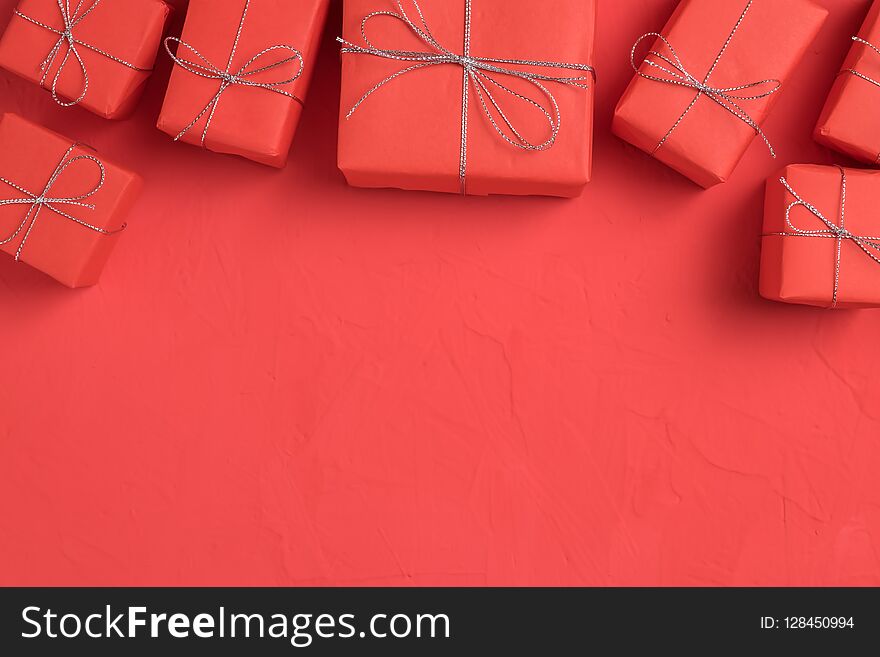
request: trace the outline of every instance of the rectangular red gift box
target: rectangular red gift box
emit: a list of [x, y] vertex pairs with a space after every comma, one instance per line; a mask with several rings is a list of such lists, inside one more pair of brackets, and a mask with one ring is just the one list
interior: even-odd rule
[[166, 39], [166, 46], [175, 52], [175, 63], [158, 123], [159, 128], [179, 140], [220, 153], [235, 154], [279, 169], [285, 165], [306, 96], [328, 10], [328, 0], [191, 0], [181, 39]]
[[835, 80], [815, 130], [815, 138], [819, 143], [844, 153], [860, 161], [871, 164], [880, 164], [880, 49], [880, 2], [874, 1], [858, 35], [859, 41], [854, 41], [844, 62], [840, 73]]
[[760, 277], [760, 294], [771, 300], [825, 307], [851, 308], [880, 306], [880, 216], [876, 211], [880, 201], [880, 171], [816, 165], [791, 165], [767, 183]]
[[[559, 1], [540, 9], [529, 0], [348, 0], [344, 2], [341, 113], [339, 127], [338, 164], [351, 186], [386, 187], [480, 195], [495, 194], [578, 196], [591, 174], [594, 77], [592, 73], [596, 4], [594, 0]], [[578, 78], [575, 84], [544, 78]], [[376, 12], [388, 12], [368, 18], [362, 35], [362, 20]], [[398, 59], [392, 51], [412, 51]]]
[[[20, 0], [18, 7], [0, 41], [0, 66], [50, 90], [58, 102], [64, 105], [77, 104], [105, 118], [118, 119], [130, 114], [138, 101], [153, 67], [170, 8], [163, 0], [66, 0], [59, 5], [58, 0]], [[68, 24], [74, 41], [73, 49], [63, 34]]]
[[92, 150], [13, 114], [0, 115], [0, 250], [40, 270], [73, 289], [96, 284], [123, 227], [124, 218], [138, 195], [141, 185], [139, 177], [99, 156]]
[[613, 132], [705, 188], [727, 181], [757, 133], [763, 136], [772, 155], [772, 138], [759, 131], [785, 84], [821, 27], [829, 11], [807, 0], [682, 0], [662, 31], [662, 40], [654, 32], [644, 36], [633, 48], [632, 59], [637, 73], [624, 93], [614, 113]]

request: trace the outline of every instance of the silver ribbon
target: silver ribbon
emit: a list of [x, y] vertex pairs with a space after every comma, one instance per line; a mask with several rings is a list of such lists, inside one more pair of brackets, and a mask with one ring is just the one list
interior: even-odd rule
[[[666, 37], [656, 32], [652, 32], [642, 35], [634, 44], [631, 51], [631, 64], [637, 75], [645, 79], [692, 89], [697, 92], [694, 98], [659, 142], [654, 150], [655, 154], [669, 139], [701, 97], [705, 96], [754, 130], [762, 139], [768, 148], [772, 158], [776, 157], [773, 147], [765, 133], [740, 104], [743, 101], [763, 99], [777, 92], [783, 86], [780, 80], [770, 79], [729, 87], [714, 87], [709, 82], [752, 5], [754, 0], [749, 0], [745, 8], [722, 47], [705, 77], [701, 81], [689, 72], [673, 47]], [[648, 38], [660, 39], [669, 51], [671, 57], [654, 50], [649, 51], [642, 62], [663, 74], [654, 75], [642, 71], [640, 66], [636, 61], [636, 52], [641, 43]], [[754, 93], [737, 93], [750, 90], [755, 90]]]
[[[414, 63], [383, 79], [367, 91], [350, 109], [346, 118], [350, 117], [371, 95], [388, 83], [410, 72], [438, 65], [454, 65], [463, 68], [461, 134], [459, 178], [462, 194], [466, 193], [469, 92], [472, 84], [483, 110], [497, 134], [512, 146], [527, 151], [545, 151], [555, 144], [561, 126], [561, 113], [557, 100], [545, 83], [556, 83], [586, 89], [585, 81], [596, 78], [594, 67], [584, 64], [554, 62], [537, 60], [479, 57], [471, 55], [472, 0], [465, 0], [465, 21], [463, 54], [459, 54], [441, 44], [434, 36], [424, 16], [418, 0], [412, 0], [420, 24], [415, 23], [406, 12], [400, 0], [394, 0], [397, 11], [375, 11], [365, 16], [361, 23], [361, 34], [365, 47], [338, 37], [342, 54], [356, 54]], [[367, 37], [366, 30], [369, 21], [380, 16], [389, 17], [401, 22], [417, 37], [429, 47], [429, 51], [411, 51], [379, 48]], [[537, 109], [547, 120], [550, 131], [549, 137], [541, 143], [533, 143], [523, 136], [504, 111], [500, 102], [489, 86]], [[538, 89], [550, 105], [549, 109], [539, 102], [513, 90], [500, 82], [493, 76], [508, 76], [524, 80]], [[554, 76], [516, 69], [511, 66], [535, 67], [581, 71], [588, 75], [568, 76]]]
[[[854, 69], [843, 69], [840, 73], [849, 73], [876, 86], [880, 87], [880, 82]], [[878, 55], [880, 55], [880, 48], [879, 48], [867, 41], [857, 36], [853, 36], [852, 40], [865, 46], [871, 49]]]
[[[789, 230], [780, 232], [765, 234], [771, 236], [794, 237], [806, 237], [836, 240], [836, 253], [832, 307], [837, 307], [839, 295], [841, 276], [842, 245], [845, 240], [853, 243], [875, 262], [880, 266], [880, 236], [866, 236], [854, 234], [845, 227], [846, 215], [846, 187], [847, 183], [846, 172], [843, 167], [837, 166], [841, 174], [841, 197], [839, 225], [825, 217], [823, 213], [799, 195], [784, 177], [780, 177], [780, 182], [796, 200], [787, 206], [785, 214], [785, 224]], [[825, 225], [824, 229], [807, 230], [799, 228], [792, 222], [791, 213], [798, 206], [804, 207]]]
[[[850, 68], [841, 70], [841, 74], [848, 73], [865, 81], [875, 86], [880, 87], [880, 81], [877, 80], [854, 69]], [[865, 46], [872, 50], [875, 54], [880, 55], [880, 48], [865, 40], [857, 36], [853, 36], [852, 40]], [[880, 163], [880, 155], [879, 153], [874, 163]]]
[[[12, 205], [24, 205], [29, 207], [21, 222], [10, 236], [0, 241], [1, 246], [14, 241], [24, 231], [23, 236], [15, 254], [15, 261], [20, 260], [22, 252], [43, 208], [94, 232], [104, 235], [109, 235], [125, 230], [124, 224], [120, 229], [112, 231], [96, 226], [74, 216], [57, 206], [72, 206], [91, 210], [95, 210], [95, 204], [84, 202], [99, 191], [104, 185], [106, 173], [103, 163], [94, 156], [82, 154], [70, 158], [71, 153], [82, 144], [75, 143], [68, 148], [43, 189], [40, 193], [34, 193], [6, 178], [0, 177], [1, 182], [23, 194], [21, 198], [0, 199], [0, 207]], [[90, 162], [96, 167], [99, 174], [99, 181], [92, 189], [80, 195], [61, 197], [54, 197], [50, 195], [52, 188], [68, 168], [74, 165], [78, 162]]]
[[[263, 89], [289, 98], [301, 104], [302, 100], [282, 87], [296, 81], [302, 75], [304, 66], [303, 58], [299, 50], [292, 46], [283, 44], [273, 45], [261, 51], [249, 59], [243, 66], [233, 72], [232, 65], [245, 23], [251, 0], [246, 0], [242, 15], [226, 66], [222, 69], [216, 66], [193, 46], [175, 37], [166, 38], [164, 44], [169, 55], [176, 64], [189, 72], [204, 78], [220, 81], [219, 90], [197, 115], [173, 140], [177, 141], [186, 135], [207, 113], [208, 117], [200, 139], [203, 147], [212, 121], [221, 98], [227, 89], [235, 85], [239, 86]], [[287, 79], [271, 82], [257, 82], [249, 78], [295, 61], [299, 61], [299, 67], [296, 73]], [[289, 51], [291, 55], [277, 61], [253, 68], [260, 59], [277, 50]], [[199, 61], [187, 60], [180, 55], [181, 46], [190, 51]], [[177, 42], [177, 55], [171, 51], [169, 42]]]
[[[91, 44], [82, 41], [74, 36], [73, 30], [100, 4], [101, 0], [93, 0], [91, 5], [84, 7], [88, 0], [78, 0], [75, 8], [71, 9], [70, 0], [56, 0], [64, 26], [64, 30], [58, 30], [15, 9], [15, 15], [27, 21], [60, 36], [40, 66], [40, 70], [44, 71], [40, 84], [44, 86], [54, 63], [65, 43], [67, 44], [67, 49], [52, 81], [51, 91], [54, 101], [65, 108], [79, 104], [88, 95], [89, 79], [87, 68], [79, 51], [78, 46], [88, 49], [131, 69], [140, 72], [147, 72], [152, 69], [141, 68]], [[61, 75], [72, 54], [83, 73], [83, 87], [78, 99], [71, 101], [64, 101], [57, 95], [57, 85]]]

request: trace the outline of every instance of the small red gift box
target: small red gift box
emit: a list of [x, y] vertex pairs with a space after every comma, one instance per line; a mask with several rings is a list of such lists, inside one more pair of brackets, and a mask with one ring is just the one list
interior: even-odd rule
[[79, 105], [103, 117], [113, 119], [124, 118], [136, 105], [153, 66], [170, 8], [163, 0], [21, 0], [0, 42], [0, 66], [49, 89], [57, 102], [63, 106]]
[[96, 284], [123, 227], [123, 218], [133, 204], [142, 184], [137, 176], [97, 156], [92, 150], [13, 114], [0, 115], [0, 250], [42, 271], [71, 288]]
[[175, 63], [158, 123], [159, 128], [179, 140], [216, 152], [238, 155], [270, 166], [281, 167], [285, 165], [305, 99], [328, 10], [328, 0], [191, 0], [181, 38], [166, 38], [166, 46]]
[[771, 300], [833, 308], [880, 306], [880, 217], [876, 212], [880, 199], [880, 171], [813, 165], [791, 165], [784, 170], [781, 178], [774, 177], [767, 183], [760, 279], [760, 294]]
[[460, 193], [578, 196], [590, 177], [591, 164], [594, 75], [592, 61], [595, 27], [595, 0], [561, 0], [540, 11], [532, 0], [346, 0], [344, 5], [342, 90], [337, 163], [351, 185]]
[[[809, 0], [682, 0], [660, 35], [652, 32], [641, 37], [632, 48], [632, 64], [637, 73], [622, 97], [614, 113], [613, 132], [705, 188], [727, 181], [757, 133], [775, 158], [771, 142], [760, 127], [771, 110], [782, 88], [823, 24], [828, 11]], [[652, 48], [642, 61], [637, 59], [652, 42]]]
[[815, 130], [815, 138], [819, 143], [847, 154], [857, 160], [872, 164], [880, 164], [880, 2], [875, 1], [844, 62], [842, 69], [831, 90]]

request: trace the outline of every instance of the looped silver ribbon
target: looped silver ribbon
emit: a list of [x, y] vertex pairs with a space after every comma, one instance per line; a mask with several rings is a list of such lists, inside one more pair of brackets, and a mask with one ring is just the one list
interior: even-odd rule
[[[469, 92], [472, 84], [484, 112], [498, 136], [514, 147], [528, 151], [544, 151], [555, 145], [561, 125], [561, 111], [554, 95], [545, 83], [555, 83], [585, 89], [589, 88], [585, 81], [596, 79], [595, 68], [585, 64], [535, 60], [479, 57], [471, 55], [472, 0], [465, 0], [464, 53], [459, 54], [441, 44], [434, 36], [417, 0], [411, 0], [418, 17], [418, 25], [407, 13], [400, 0], [394, 0], [397, 11], [375, 11], [365, 16], [361, 23], [361, 34], [365, 47], [338, 37], [342, 54], [368, 55], [385, 59], [414, 63], [381, 80], [366, 92], [350, 109], [345, 118], [349, 118], [369, 97], [388, 83], [410, 72], [438, 65], [454, 65], [463, 68], [460, 166], [459, 173], [462, 193], [466, 192]], [[376, 17], [388, 17], [403, 23], [411, 32], [430, 48], [426, 51], [415, 51], [379, 48], [368, 38], [366, 31], [368, 23]], [[550, 132], [546, 141], [535, 143], [526, 138], [505, 112], [497, 95], [499, 92], [535, 108], [546, 119]], [[512, 89], [498, 80], [495, 76], [506, 76], [521, 79], [533, 85], [549, 104], [549, 108], [542, 103]], [[544, 74], [511, 68], [515, 66], [580, 71], [587, 75], [561, 76]]]
[[[847, 183], [846, 172], [843, 167], [837, 166], [841, 174], [841, 200], [839, 225], [825, 217], [821, 211], [798, 194], [784, 177], [780, 177], [780, 182], [792, 196], [796, 200], [787, 206], [785, 214], [785, 224], [789, 230], [780, 232], [767, 234], [772, 236], [793, 237], [804, 237], [830, 239], [836, 240], [836, 253], [834, 283], [832, 306], [837, 308], [840, 288], [841, 272], [842, 244], [845, 240], [853, 243], [875, 262], [880, 266], [880, 236], [871, 236], [857, 235], [846, 228], [846, 187]], [[810, 230], [803, 229], [795, 225], [791, 218], [792, 211], [799, 206], [806, 209], [823, 223], [826, 228]]]
[[[843, 69], [840, 73], [849, 73], [876, 86], [880, 87], [880, 81], [874, 79], [854, 69]], [[880, 55], [880, 48], [865, 40], [857, 36], [853, 36], [852, 41], [859, 43], [867, 47], [873, 51], [878, 55]]]
[[[709, 83], [712, 76], [745, 18], [752, 4], [750, 0], [727, 39], [706, 76], [701, 80], [688, 71], [675, 49], [664, 35], [654, 32], [643, 34], [634, 44], [631, 51], [631, 64], [637, 75], [645, 79], [692, 89], [697, 92], [695, 97], [655, 148], [655, 153], [665, 144], [700, 98], [705, 96], [754, 130], [757, 135], [761, 137], [773, 158], [777, 156], [768, 138], [756, 121], [752, 118], [740, 104], [743, 101], [759, 100], [770, 96], [778, 91], [782, 85], [781, 80], [769, 79], [728, 87], [716, 87]], [[642, 63], [659, 72], [655, 75], [642, 71], [636, 59], [636, 53], [642, 42], [650, 38], [657, 38], [667, 47], [670, 56], [654, 50], [649, 51]]]
[[[209, 129], [221, 98], [228, 88], [234, 85], [263, 89], [289, 98], [301, 104], [302, 99], [282, 88], [300, 79], [304, 69], [303, 57], [299, 50], [292, 46], [284, 44], [269, 46], [255, 55], [233, 72], [232, 65], [237, 50], [248, 12], [250, 0], [246, 0], [242, 15], [226, 67], [221, 69], [204, 56], [193, 46], [175, 37], [167, 37], [164, 43], [166, 50], [174, 63], [191, 73], [207, 79], [219, 80], [220, 84], [218, 91], [197, 115], [173, 140], [177, 141], [186, 135], [207, 113], [208, 117], [201, 138], [201, 145], [204, 146]], [[250, 78], [293, 62], [299, 62], [298, 70], [288, 78], [269, 82], [259, 82]], [[254, 67], [261, 59], [278, 50], [288, 51], [290, 55], [278, 60]], [[181, 56], [181, 47], [195, 55], [196, 61], [190, 60]], [[176, 42], [178, 46], [176, 54], [169, 47], [170, 42]]]
[[[94, 210], [96, 205], [85, 202], [103, 187], [107, 173], [102, 162], [92, 155], [82, 154], [70, 157], [71, 153], [83, 144], [73, 143], [64, 154], [41, 192], [35, 193], [4, 177], [0, 177], [0, 182], [23, 194], [21, 198], [0, 199], [0, 207], [12, 205], [24, 205], [29, 207], [21, 222], [10, 236], [0, 241], [0, 246], [14, 241], [24, 231], [23, 236], [15, 254], [15, 261], [20, 260], [21, 255], [41, 211], [45, 209], [88, 229], [103, 235], [110, 235], [126, 229], [124, 224], [120, 229], [111, 231], [91, 224], [71, 214], [58, 206], [70, 206]], [[62, 175], [78, 162], [93, 163], [99, 175], [99, 180], [92, 189], [79, 195], [60, 197], [51, 196], [51, 190]]]
[[[88, 95], [89, 79], [87, 68], [77, 46], [88, 49], [135, 71], [147, 72], [152, 69], [141, 68], [91, 44], [74, 37], [73, 30], [100, 4], [101, 0], [95, 0], [89, 5], [85, 7], [87, 0], [79, 0], [72, 10], [70, 0], [56, 0], [65, 29], [59, 30], [15, 9], [15, 15], [27, 21], [60, 36], [40, 66], [40, 70], [44, 71], [40, 84], [44, 86], [55, 61], [64, 45], [68, 46], [52, 81], [51, 88], [52, 98], [64, 108], [79, 104]], [[80, 95], [74, 101], [63, 101], [57, 93], [57, 84], [72, 55], [82, 71], [83, 85]]]

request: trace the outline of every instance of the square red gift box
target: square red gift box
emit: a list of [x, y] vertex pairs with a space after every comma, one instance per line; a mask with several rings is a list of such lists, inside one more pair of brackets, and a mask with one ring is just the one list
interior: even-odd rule
[[93, 150], [30, 122], [14, 114], [5, 114], [0, 117], [0, 250], [40, 270], [72, 288], [92, 285], [96, 283], [124, 225], [124, 218], [138, 195], [141, 185], [139, 177], [97, 155]]
[[63, 106], [79, 105], [105, 118], [118, 119], [127, 116], [137, 103], [152, 69], [170, 9], [163, 0], [21, 0], [0, 42], [0, 66], [50, 90], [56, 102]]
[[857, 160], [872, 164], [880, 164], [880, 2], [874, 1], [857, 37], [853, 37], [854, 42], [832, 87], [815, 131], [815, 138], [819, 143], [847, 154]]
[[[327, 0], [191, 0], [181, 38], [166, 38], [166, 46], [175, 63], [158, 123], [159, 128], [179, 140], [220, 153], [235, 154], [267, 165], [281, 168], [285, 165], [305, 99], [329, 5]], [[176, 43], [176, 52], [172, 52], [171, 43]]]
[[880, 306], [880, 215], [876, 212], [880, 199], [880, 171], [852, 169], [835, 166], [793, 165], [785, 169], [781, 178], [773, 178], [767, 183], [760, 279], [760, 294], [771, 300], [833, 308]]
[[593, 49], [595, 30], [595, 0], [558, 1], [540, 8], [531, 0], [346, 0], [344, 4], [341, 112], [337, 163], [351, 185], [361, 187], [388, 187], [481, 195], [498, 194], [578, 196], [590, 178], [593, 110]]
[[814, 39], [829, 12], [809, 0], [682, 0], [661, 33], [644, 34], [633, 46], [631, 58], [636, 74], [615, 109], [612, 132], [706, 188], [727, 181], [756, 135], [761, 137], [772, 156], [776, 157], [770, 141], [760, 127], [769, 114], [781, 89]]

